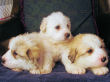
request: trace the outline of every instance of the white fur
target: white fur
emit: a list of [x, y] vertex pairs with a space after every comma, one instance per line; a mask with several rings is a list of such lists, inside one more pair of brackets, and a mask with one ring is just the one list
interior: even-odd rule
[[[50, 73], [52, 71], [52, 67], [54, 67], [56, 60], [57, 62], [60, 58], [60, 49], [62, 52], [62, 50], [59, 46], [58, 44], [60, 44], [60, 42], [66, 42], [72, 38], [71, 32], [70, 29], [71, 31], [71, 26], [70, 19], [61, 12], [54, 12], [52, 13], [46, 17], [44, 17], [41, 23], [40, 28], [40, 36], [44, 37], [42, 39], [45, 51], [45, 55], [44, 64], [43, 66], [42, 73]], [[65, 36], [66, 34], [70, 34], [70, 36], [68, 37]], [[61, 29], [56, 29], [57, 26], [61, 27], [59, 28]]]
[[[40, 28], [41, 28], [41, 31], [40, 32], [44, 34], [46, 35], [44, 36], [48, 36], [47, 37], [52, 39], [54, 41], [65, 41], [67, 38], [67, 40], [71, 38], [71, 34], [70, 30], [71, 28], [70, 19], [61, 12], [54, 12], [48, 16], [43, 18]], [[65, 33], [70, 33], [70, 37], [68, 38], [65, 37]], [[59, 25], [60, 26], [60, 30], [57, 30], [55, 27]], [[67, 27], [67, 23], [68, 25], [70, 27]], [[45, 32], [42, 31], [45, 29]]]
[[93, 48], [94, 49], [93, 53], [89, 56], [88, 57], [84, 57], [80, 58], [78, 62], [80, 62], [81, 65], [84, 65], [85, 68], [90, 67], [98, 67], [106, 65], [108, 61], [108, 59], [107, 60], [107, 61], [103, 63], [102, 61], [101, 63], [101, 58], [105, 57], [108, 58], [108, 57], [107, 54], [107, 53], [104, 48], [100, 48], [102, 44], [103, 45], [105, 43], [102, 43], [101, 39], [100, 39], [96, 36], [91, 35], [87, 35], [83, 37], [85, 38], [82, 39], [82, 41], [85, 45], [86, 46], [87, 44], [88, 48]]
[[[41, 29], [40, 33], [32, 33], [28, 34], [20, 35], [11, 40], [9, 44], [9, 50], [14, 50], [18, 48], [19, 45], [20, 47], [20, 44], [22, 48], [22, 40], [25, 42], [24, 45], [27, 45], [25, 46], [31, 48], [36, 45], [41, 45], [43, 46], [41, 51], [44, 49], [45, 54], [44, 55], [43, 70], [42, 68], [41, 73], [50, 73], [52, 71], [52, 67], [54, 67], [54, 61], [58, 61], [60, 59], [59, 55], [60, 53], [59, 50], [61, 49], [54, 45], [57, 43], [60, 44], [58, 43], [63, 42], [70, 40], [72, 37], [70, 30], [71, 28], [70, 19], [61, 12], [54, 12], [48, 16], [44, 18], [43, 18], [40, 28]], [[20, 68], [26, 70], [31, 70], [29, 69], [35, 68], [35, 64], [34, 66], [33, 63], [22, 58], [23, 59], [19, 58], [18, 60], [14, 59], [11, 52], [9, 51], [1, 58], [5, 58], [7, 62], [3, 65], [10, 68]], [[68, 33], [71, 35], [68, 38], [66, 37], [65, 36], [66, 33]], [[58, 31], [55, 27], [59, 25], [60, 27], [60, 28]], [[24, 54], [25, 51], [19, 51], [20, 54]], [[17, 66], [15, 65], [20, 64]], [[57, 49], [57, 50], [54, 49], [58, 48]], [[13, 62], [14, 60], [14, 63], [11, 62]], [[26, 64], [26, 68], [25, 66]], [[30, 68], [31, 66], [32, 68]], [[11, 57], [8, 57], [9, 56]], [[11, 60], [12, 58], [12, 61]], [[22, 62], [24, 63], [21, 63]]]
[[[5, 60], [5, 64], [4, 62], [3, 65], [13, 70], [18, 71], [27, 70], [31, 72], [29, 73], [35, 74], [39, 74], [40, 72], [40, 65], [38, 66], [35, 65], [39, 62], [36, 62], [36, 64], [34, 63], [27, 57], [26, 52], [28, 49], [33, 50], [31, 49], [35, 49], [37, 50], [37, 48], [40, 48], [38, 45], [38, 43], [32, 39], [31, 34], [30, 35], [28, 34], [23, 34], [25, 35], [20, 35], [11, 39], [9, 43], [9, 50], [2, 56], [3, 57], [1, 58]], [[36, 53], [36, 54], [34, 54], [35, 56], [35, 58], [42, 56], [41, 54], [36, 55], [38, 54], [37, 53], [38, 52], [34, 50], [32, 53], [35, 53]], [[15, 59], [12, 52], [13, 50], [17, 51], [15, 52], [19, 54], [17, 56]], [[43, 50], [42, 52], [40, 51], [39, 50], [42, 50], [40, 49], [38, 50], [39, 52], [43, 53]]]
[[[76, 36], [75, 36], [73, 40], [72, 42], [71, 40], [70, 46], [71, 44], [70, 49], [70, 51], [73, 50], [72, 52], [73, 52], [73, 58], [75, 54], [76, 56], [76, 58], [73, 64], [69, 59], [68, 58], [68, 57], [71, 53], [63, 53], [62, 57], [62, 61], [65, 67], [67, 72], [69, 73], [76, 74], [84, 74], [86, 72], [86, 68], [87, 69], [91, 70], [94, 74], [99, 75], [103, 75], [107, 73], [108, 73], [109, 70], [108, 69], [106, 66], [106, 65], [108, 62], [108, 56], [106, 51], [105, 48], [104, 42], [97, 36], [93, 34], [80, 34]], [[100, 60], [104, 57], [106, 57], [106, 61], [104, 62], [103, 62]], [[86, 52], [90, 49], [93, 49], [93, 52], [91, 53]], [[65, 52], [67, 52], [66, 50]]]
[[16, 59], [12, 56], [11, 51], [11, 50], [7, 51], [6, 54], [1, 58], [5, 58], [6, 60], [6, 61], [3, 65], [9, 68], [13, 68], [11, 69], [15, 68], [20, 69], [29, 70], [33, 68], [31, 67], [35, 68], [35, 66], [31, 63], [33, 62], [28, 61], [28, 62], [24, 59]]

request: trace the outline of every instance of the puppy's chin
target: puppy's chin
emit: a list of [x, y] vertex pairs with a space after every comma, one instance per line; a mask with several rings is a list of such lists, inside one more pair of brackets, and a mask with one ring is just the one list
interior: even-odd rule
[[3, 66], [7, 68], [12, 69], [11, 65], [6, 63], [2, 63]]
[[61, 39], [53, 39], [54, 42], [66, 42], [70, 40], [70, 38], [65, 38]]
[[70, 38], [64, 38], [64, 41], [67, 41], [72, 39], [72, 36], [68, 37]]
[[97, 62], [97, 66], [99, 67], [104, 66], [106, 66], [108, 62], [108, 60], [105, 62], [104, 63], [100, 61], [100, 58]]
[[[102, 62], [100, 56], [99, 58], [95, 58], [91, 57], [82, 56], [78, 58], [75, 62], [76, 64], [82, 67], [87, 68], [95, 68], [99, 67], [106, 66], [108, 62], [108, 57], [107, 60], [104, 62]], [[93, 53], [93, 55], [94, 55], [94, 54]], [[92, 59], [91, 60], [91, 58], [92, 58]]]
[[72, 36], [71, 36], [67, 38], [66, 37], [60, 38], [59, 38], [54, 39], [58, 42], [66, 42], [72, 39]]

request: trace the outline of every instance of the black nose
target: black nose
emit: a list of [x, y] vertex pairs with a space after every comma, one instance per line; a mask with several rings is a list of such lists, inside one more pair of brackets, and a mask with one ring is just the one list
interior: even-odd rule
[[102, 60], [100, 61], [105, 62], [106, 61], [106, 57], [104, 57], [100, 59]]
[[65, 33], [65, 37], [68, 38], [70, 37], [70, 33]]
[[0, 62], [5, 63], [6, 60], [2, 58], [2, 61]]

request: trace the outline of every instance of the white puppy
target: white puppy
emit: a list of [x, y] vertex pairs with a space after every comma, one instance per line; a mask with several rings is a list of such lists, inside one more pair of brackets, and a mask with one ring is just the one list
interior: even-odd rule
[[49, 38], [53, 41], [56, 42], [63, 41], [67, 40], [71, 38], [71, 34], [70, 30], [71, 28], [70, 19], [61, 12], [53, 12], [53, 13], [46, 17], [44, 17], [42, 21], [40, 27], [40, 31], [41, 29], [40, 33], [44, 34], [45, 36]]
[[[37, 42], [32, 39], [31, 38], [33, 37], [29, 37], [29, 34], [23, 34], [25, 35], [20, 35], [11, 39], [9, 43], [9, 49], [2, 57], [2, 64], [7, 67], [15, 71], [17, 71], [28, 70], [30, 73], [35, 74], [40, 74], [40, 70], [42, 67], [42, 63], [41, 61], [43, 57], [42, 58], [43, 54], [42, 56], [43, 52], [43, 49], [41, 45], [37, 44]], [[42, 48], [42, 52], [41, 50]]]
[[61, 42], [66, 42], [72, 38], [71, 32], [70, 29], [71, 31], [71, 26], [70, 19], [61, 12], [54, 12], [52, 13], [48, 16], [43, 18], [43, 19], [40, 26], [40, 32], [41, 36], [43, 36], [44, 43], [43, 41], [45, 48], [45, 53], [46, 51], [45, 56], [44, 64], [43, 68], [42, 73], [50, 73], [52, 70], [52, 68], [54, 65], [53, 61], [58, 61], [59, 57], [59, 51], [57, 54], [56, 48], [57, 48], [56, 44], [59, 44]]
[[69, 73], [76, 74], [83, 74], [86, 72], [86, 68], [87, 69], [91, 70], [94, 74], [99, 75], [103, 75], [107, 73], [108, 73], [109, 70], [108, 69], [106, 66], [106, 65], [108, 62], [108, 57], [107, 52], [106, 52], [104, 43], [102, 39], [97, 36], [93, 34], [80, 34], [76, 36], [75, 36], [73, 40], [69, 41], [71, 42], [64, 45], [66, 45], [69, 47], [65, 49], [64, 53], [62, 53], [62, 63], [63, 63], [65, 67], [67, 72]]

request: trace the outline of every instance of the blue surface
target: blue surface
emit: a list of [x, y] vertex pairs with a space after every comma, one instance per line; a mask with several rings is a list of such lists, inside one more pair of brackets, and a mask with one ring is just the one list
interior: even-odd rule
[[87, 73], [82, 75], [69, 74], [66, 72], [65, 71], [64, 66], [60, 63], [58, 62], [54, 69], [53, 69], [52, 73], [48, 74], [43, 74], [39, 75], [41, 74], [36, 75], [38, 74], [34, 75], [30, 74], [28, 71], [16, 72], [13, 71], [9, 69], [4, 67], [0, 64], [0, 82], [110, 82], [110, 73], [106, 74], [107, 75], [100, 76], [94, 75], [91, 71], [87, 71]]

